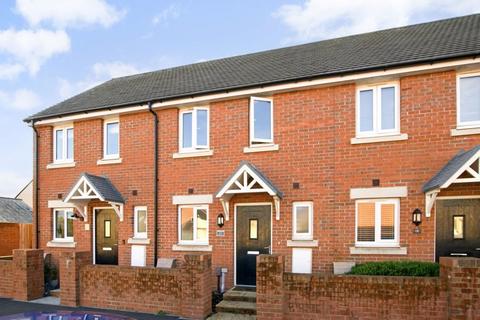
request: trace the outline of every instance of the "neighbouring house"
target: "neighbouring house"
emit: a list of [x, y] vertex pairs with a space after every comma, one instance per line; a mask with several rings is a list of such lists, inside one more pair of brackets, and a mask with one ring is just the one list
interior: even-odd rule
[[36, 132], [36, 165], [34, 206], [37, 210], [35, 244], [56, 258], [64, 251], [89, 251], [94, 264], [153, 266], [161, 258], [179, 258], [191, 252], [211, 252], [213, 267], [226, 275], [226, 288], [236, 285], [255, 286], [256, 256], [263, 253], [277, 253], [285, 256], [286, 270], [301, 273], [345, 271], [352, 263], [376, 260], [411, 260], [436, 261], [441, 256], [480, 256], [480, 18], [478, 14], [226, 58], [113, 79], [31, 116], [25, 120]]
[[0, 257], [11, 256], [14, 249], [25, 249], [32, 248], [33, 231], [31, 202], [33, 202], [32, 197], [32, 181], [14, 198], [0, 197]]

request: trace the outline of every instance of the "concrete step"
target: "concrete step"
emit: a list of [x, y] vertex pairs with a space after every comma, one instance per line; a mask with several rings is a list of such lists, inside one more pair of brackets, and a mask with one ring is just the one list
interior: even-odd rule
[[230, 301], [241, 301], [252, 302], [256, 303], [256, 292], [254, 291], [245, 291], [233, 290], [229, 290], [224, 294], [223, 299], [223, 300]]
[[61, 293], [60, 289], [54, 289], [56, 290], [51, 290], [50, 292], [50, 296], [59, 298], [60, 296], [60, 291]]
[[256, 320], [256, 316], [254, 315], [242, 314], [228, 313], [224, 312], [220, 312], [214, 314], [208, 318], [206, 319], [209, 320]]
[[256, 303], [252, 302], [240, 301], [230, 301], [224, 300], [215, 306], [218, 313], [230, 313], [248, 315], [255, 315], [256, 313]]

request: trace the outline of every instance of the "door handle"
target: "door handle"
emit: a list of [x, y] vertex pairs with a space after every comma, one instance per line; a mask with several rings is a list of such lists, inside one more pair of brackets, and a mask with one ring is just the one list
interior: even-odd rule
[[264, 247], [264, 249], [267, 249], [270, 253], [271, 246], [268, 246]]

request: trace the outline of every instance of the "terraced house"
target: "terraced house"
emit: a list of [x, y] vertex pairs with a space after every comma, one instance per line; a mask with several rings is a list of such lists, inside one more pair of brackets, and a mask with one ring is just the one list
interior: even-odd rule
[[[56, 260], [63, 251], [89, 251], [94, 264], [154, 266], [159, 259], [179, 258], [190, 252], [211, 252], [213, 268], [224, 274], [226, 288], [236, 285], [255, 286], [256, 256], [265, 253], [276, 253], [286, 256], [286, 270], [301, 273], [344, 271], [354, 262], [395, 259], [435, 261], [441, 256], [480, 256], [480, 14], [461, 17], [238, 56], [113, 79], [31, 116], [25, 120], [35, 130], [35, 217], [37, 247], [51, 253]], [[212, 288], [217, 284], [212, 273]]]

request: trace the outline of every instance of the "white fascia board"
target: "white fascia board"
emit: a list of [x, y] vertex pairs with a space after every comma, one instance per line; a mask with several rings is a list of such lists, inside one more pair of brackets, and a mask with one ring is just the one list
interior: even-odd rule
[[208, 195], [183, 195], [173, 196], [172, 199], [172, 203], [175, 205], [179, 205], [198, 204], [211, 204], [213, 201], [213, 197], [210, 193], [210, 195], [206, 194]]
[[386, 198], [394, 198], [407, 197], [408, 193], [408, 188], [405, 186], [401, 186], [399, 187], [384, 187], [362, 188], [352, 188], [350, 191], [350, 199], [365, 199]]
[[75, 205], [71, 203], [65, 202], [61, 200], [49, 200], [48, 203], [48, 208], [52, 209], [69, 208], [75, 208]]

